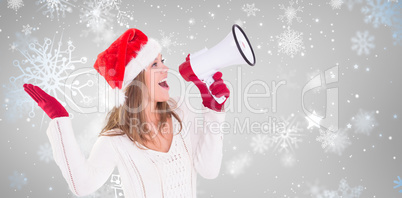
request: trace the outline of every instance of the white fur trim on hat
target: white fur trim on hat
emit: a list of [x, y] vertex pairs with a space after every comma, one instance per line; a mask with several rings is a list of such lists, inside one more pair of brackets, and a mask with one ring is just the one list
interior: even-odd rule
[[162, 48], [159, 43], [155, 40], [151, 38], [149, 38], [147, 43], [143, 46], [135, 58], [134, 58], [126, 65], [124, 75], [123, 84], [121, 90], [119, 90], [119, 96], [118, 103], [115, 103], [116, 107], [117, 107], [124, 104], [125, 99], [124, 92], [125, 89], [138, 74], [143, 70], [151, 63], [152, 63], [161, 51]]

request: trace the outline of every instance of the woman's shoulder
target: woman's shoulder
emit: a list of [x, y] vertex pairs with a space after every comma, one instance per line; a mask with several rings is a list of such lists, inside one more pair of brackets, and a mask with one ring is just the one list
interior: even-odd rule
[[120, 129], [118, 128], [114, 128], [106, 131], [101, 132], [99, 135], [99, 137], [108, 137], [108, 139], [111, 138], [121, 136], [127, 135]]

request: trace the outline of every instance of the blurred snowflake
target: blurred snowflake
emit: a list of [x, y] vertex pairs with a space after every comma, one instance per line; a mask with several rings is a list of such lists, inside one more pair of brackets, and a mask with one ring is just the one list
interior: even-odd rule
[[301, 17], [299, 17], [297, 16], [298, 12], [303, 12], [303, 7], [299, 6], [296, 8], [292, 6], [296, 3], [292, 0], [290, 1], [289, 2], [289, 6], [285, 7], [285, 5], [283, 4], [280, 5], [280, 9], [284, 10], [284, 15], [280, 15], [278, 19], [282, 21], [283, 22], [285, 18], [286, 20], [288, 25], [291, 25], [294, 19], [298, 22], [301, 23], [302, 21]]
[[53, 152], [50, 144], [49, 143], [45, 143], [39, 146], [39, 150], [37, 152], [38, 155], [40, 160], [45, 162], [48, 163], [49, 163], [49, 162], [54, 160], [53, 157]]
[[80, 23], [85, 23], [88, 30], [83, 30], [83, 34], [81, 35], [86, 37], [90, 34], [94, 34], [93, 38], [93, 42], [97, 44], [105, 43], [109, 43], [114, 38], [114, 34], [110, 27], [113, 27], [113, 20], [115, 16], [111, 11], [113, 9], [109, 6], [105, 6], [102, 0], [90, 0], [84, 2], [81, 8]]
[[281, 158], [281, 162], [283, 166], [288, 167], [294, 166], [295, 162], [296, 164], [296, 159], [294, 155], [290, 153], [287, 153], [283, 154]]
[[398, 12], [393, 18], [393, 24], [391, 28], [393, 33], [392, 36], [394, 40], [394, 45], [401, 44], [402, 44], [402, 2], [397, 2], [397, 4], [395, 5], [393, 5]]
[[374, 111], [370, 112], [360, 109], [358, 113], [351, 119], [353, 124], [351, 125], [354, 127], [355, 131], [355, 133], [362, 134], [370, 135], [370, 134], [374, 127], [376, 127], [378, 124], [375, 118], [375, 113]]
[[354, 9], [353, 8], [355, 4], [359, 4], [363, 2], [363, 0], [347, 0], [346, 3], [347, 6], [350, 11]]
[[[60, 101], [63, 106], [67, 104], [62, 100], [61, 95], [65, 97], [71, 104], [78, 105], [67, 95], [66, 91], [70, 90], [72, 94], [77, 93], [83, 93], [78, 91], [82, 88], [80, 83], [66, 84], [66, 80], [78, 76], [69, 76], [70, 72], [76, 69], [76, 63], [86, 63], [87, 60], [85, 56], [78, 60], [74, 60], [72, 53], [74, 52], [75, 48], [71, 41], [68, 42], [67, 48], [62, 51], [62, 37], [56, 46], [51, 39], [45, 37], [43, 45], [37, 41], [29, 44], [29, 50], [22, 50], [18, 49], [25, 59], [21, 61], [17, 60], [13, 60], [13, 65], [18, 68], [22, 73], [18, 76], [13, 76], [8, 80], [16, 87], [15, 92], [23, 91], [21, 84], [27, 83], [31, 83], [42, 88], [46, 92]], [[37, 105], [30, 101], [31, 108], [30, 117], [35, 117], [34, 109]], [[8, 98], [16, 105], [24, 101], [20, 98]], [[27, 65], [24, 68], [23, 65]], [[81, 97], [85, 97], [83, 94]]]
[[22, 7], [23, 5], [24, 7], [23, 1], [21, 0], [7, 0], [8, 5], [7, 8], [14, 9], [12, 10], [18, 11], [18, 9]]
[[23, 25], [23, 27], [22, 32], [26, 34], [24, 35], [28, 35], [32, 33], [32, 28], [33, 30], [32, 26], [31, 28], [29, 24], [25, 25]]
[[[397, 185], [393, 187], [394, 189], [397, 188], [402, 187], [402, 181], [400, 177], [401, 176], [398, 176], [398, 180], [394, 180], [394, 183]], [[400, 193], [402, 193], [402, 190], [399, 190]]]
[[318, 179], [315, 179], [314, 183], [306, 182], [307, 188], [308, 189], [304, 191], [304, 194], [306, 194], [310, 196], [311, 197], [318, 198], [322, 198], [322, 193], [325, 189], [325, 187], [319, 184], [319, 183]]
[[329, 4], [331, 5], [332, 9], [341, 9], [342, 4], [343, 6], [344, 1], [342, 0], [330, 0], [330, 3]]
[[373, 44], [374, 38], [375, 40], [374, 36], [371, 35], [370, 36], [368, 31], [364, 31], [363, 33], [359, 31], [356, 33], [356, 37], [351, 38], [352, 44], [352, 45], [351, 49], [358, 52], [357, 53], [359, 56], [363, 54], [369, 55], [370, 53], [370, 49], [373, 49], [375, 46], [375, 44]]
[[332, 130], [328, 129], [320, 129], [320, 135], [315, 139], [319, 142], [321, 142], [321, 146], [324, 150], [326, 152], [331, 152], [340, 155], [342, 155], [343, 151], [351, 144], [351, 142], [347, 134], [347, 133], [346, 129], [339, 129], [338, 131], [334, 132]]
[[274, 145], [274, 150], [280, 152], [284, 151], [287, 152], [293, 151], [294, 149], [298, 148], [298, 143], [302, 141], [301, 136], [302, 136], [301, 132], [302, 130], [299, 126], [299, 122], [295, 122], [295, 117], [293, 114], [286, 119], [282, 119], [282, 124], [284, 125], [284, 129], [279, 129], [282, 127], [278, 127], [279, 130], [274, 133], [272, 137], [272, 140]]
[[303, 33], [293, 30], [289, 27], [288, 27], [286, 31], [275, 37], [278, 39], [278, 52], [282, 52], [292, 57], [293, 58], [295, 54], [300, 53], [302, 54], [300, 55], [304, 55], [303, 51], [305, 49], [302, 36], [303, 36]]
[[352, 188], [350, 187], [345, 179], [342, 179], [340, 182], [338, 190], [332, 191], [326, 190], [324, 191], [322, 196], [319, 197], [326, 198], [359, 198], [364, 188], [361, 186], [354, 187]]
[[15, 188], [19, 190], [21, 190], [22, 187], [27, 184], [27, 179], [24, 173], [20, 173], [14, 170], [13, 175], [9, 176], [8, 178], [10, 182], [10, 186], [11, 188]]
[[249, 4], [251, 5], [247, 4], [243, 5], [242, 10], [247, 13], [247, 16], [252, 16], [250, 15], [256, 16], [256, 12], [261, 10], [257, 8], [256, 9], [254, 2], [253, 4]]
[[269, 137], [269, 136], [262, 134], [258, 134], [252, 137], [252, 141], [250, 145], [255, 153], [259, 152], [257, 153], [263, 154], [268, 150], [271, 140]]
[[367, 23], [372, 23], [373, 27], [377, 28], [381, 25], [392, 26], [392, 19], [397, 12], [400, 12], [398, 11], [397, 6], [393, 6], [392, 3], [387, 0], [366, 0], [367, 4], [367, 5], [361, 8], [361, 12], [365, 15], [364, 21]]
[[86, 37], [90, 34], [94, 34], [93, 40], [98, 46], [101, 44], [110, 43], [114, 39], [115, 35], [113, 31], [114, 19], [121, 26], [129, 27], [129, 22], [133, 20], [133, 15], [131, 11], [124, 11], [120, 10], [121, 4], [121, 0], [89, 0], [84, 2], [84, 6], [81, 7], [80, 23], [84, 23], [89, 30], [84, 30], [82, 36]]
[[236, 156], [230, 160], [226, 163], [226, 172], [234, 177], [236, 177], [243, 173], [245, 168], [251, 165], [251, 158], [250, 154], [246, 153], [239, 154], [241, 155]]
[[54, 19], [54, 14], [58, 15], [57, 16], [58, 19], [60, 15], [61, 15], [64, 19], [66, 15], [64, 14], [67, 12], [71, 13], [72, 11], [72, 7], [74, 7], [76, 6], [72, 4], [68, 1], [70, 0], [38, 0], [37, 2], [36, 0], [36, 5], [42, 5], [39, 9], [39, 10], [44, 9], [46, 9], [41, 13], [52, 20]]
[[159, 41], [164, 50], [165, 49], [168, 54], [175, 53], [175, 52], [176, 51], [172, 50], [174, 46], [183, 45], [185, 44], [181, 43], [178, 43], [176, 38], [174, 37], [174, 33], [170, 33], [167, 35], [165, 35], [165, 32], [160, 30], [159, 29], [160, 33], [161, 37], [160, 41]]

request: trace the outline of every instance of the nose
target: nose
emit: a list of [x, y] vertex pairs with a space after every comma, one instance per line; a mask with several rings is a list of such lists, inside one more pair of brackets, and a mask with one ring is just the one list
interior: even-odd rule
[[169, 69], [169, 67], [167, 67], [164, 63], [161, 71], [161, 73], [167, 73]]

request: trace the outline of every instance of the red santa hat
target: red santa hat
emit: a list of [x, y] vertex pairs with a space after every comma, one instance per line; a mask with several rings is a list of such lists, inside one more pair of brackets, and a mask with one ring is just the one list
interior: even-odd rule
[[149, 38], [142, 32], [132, 27], [125, 32], [104, 51], [98, 55], [97, 59], [94, 65], [94, 67], [105, 79], [111, 87], [113, 89], [118, 91], [118, 99], [115, 105], [117, 107], [124, 104], [126, 98], [124, 94], [125, 89], [136, 76], [150, 64], [152, 63], [161, 51], [161, 46], [155, 39]]

